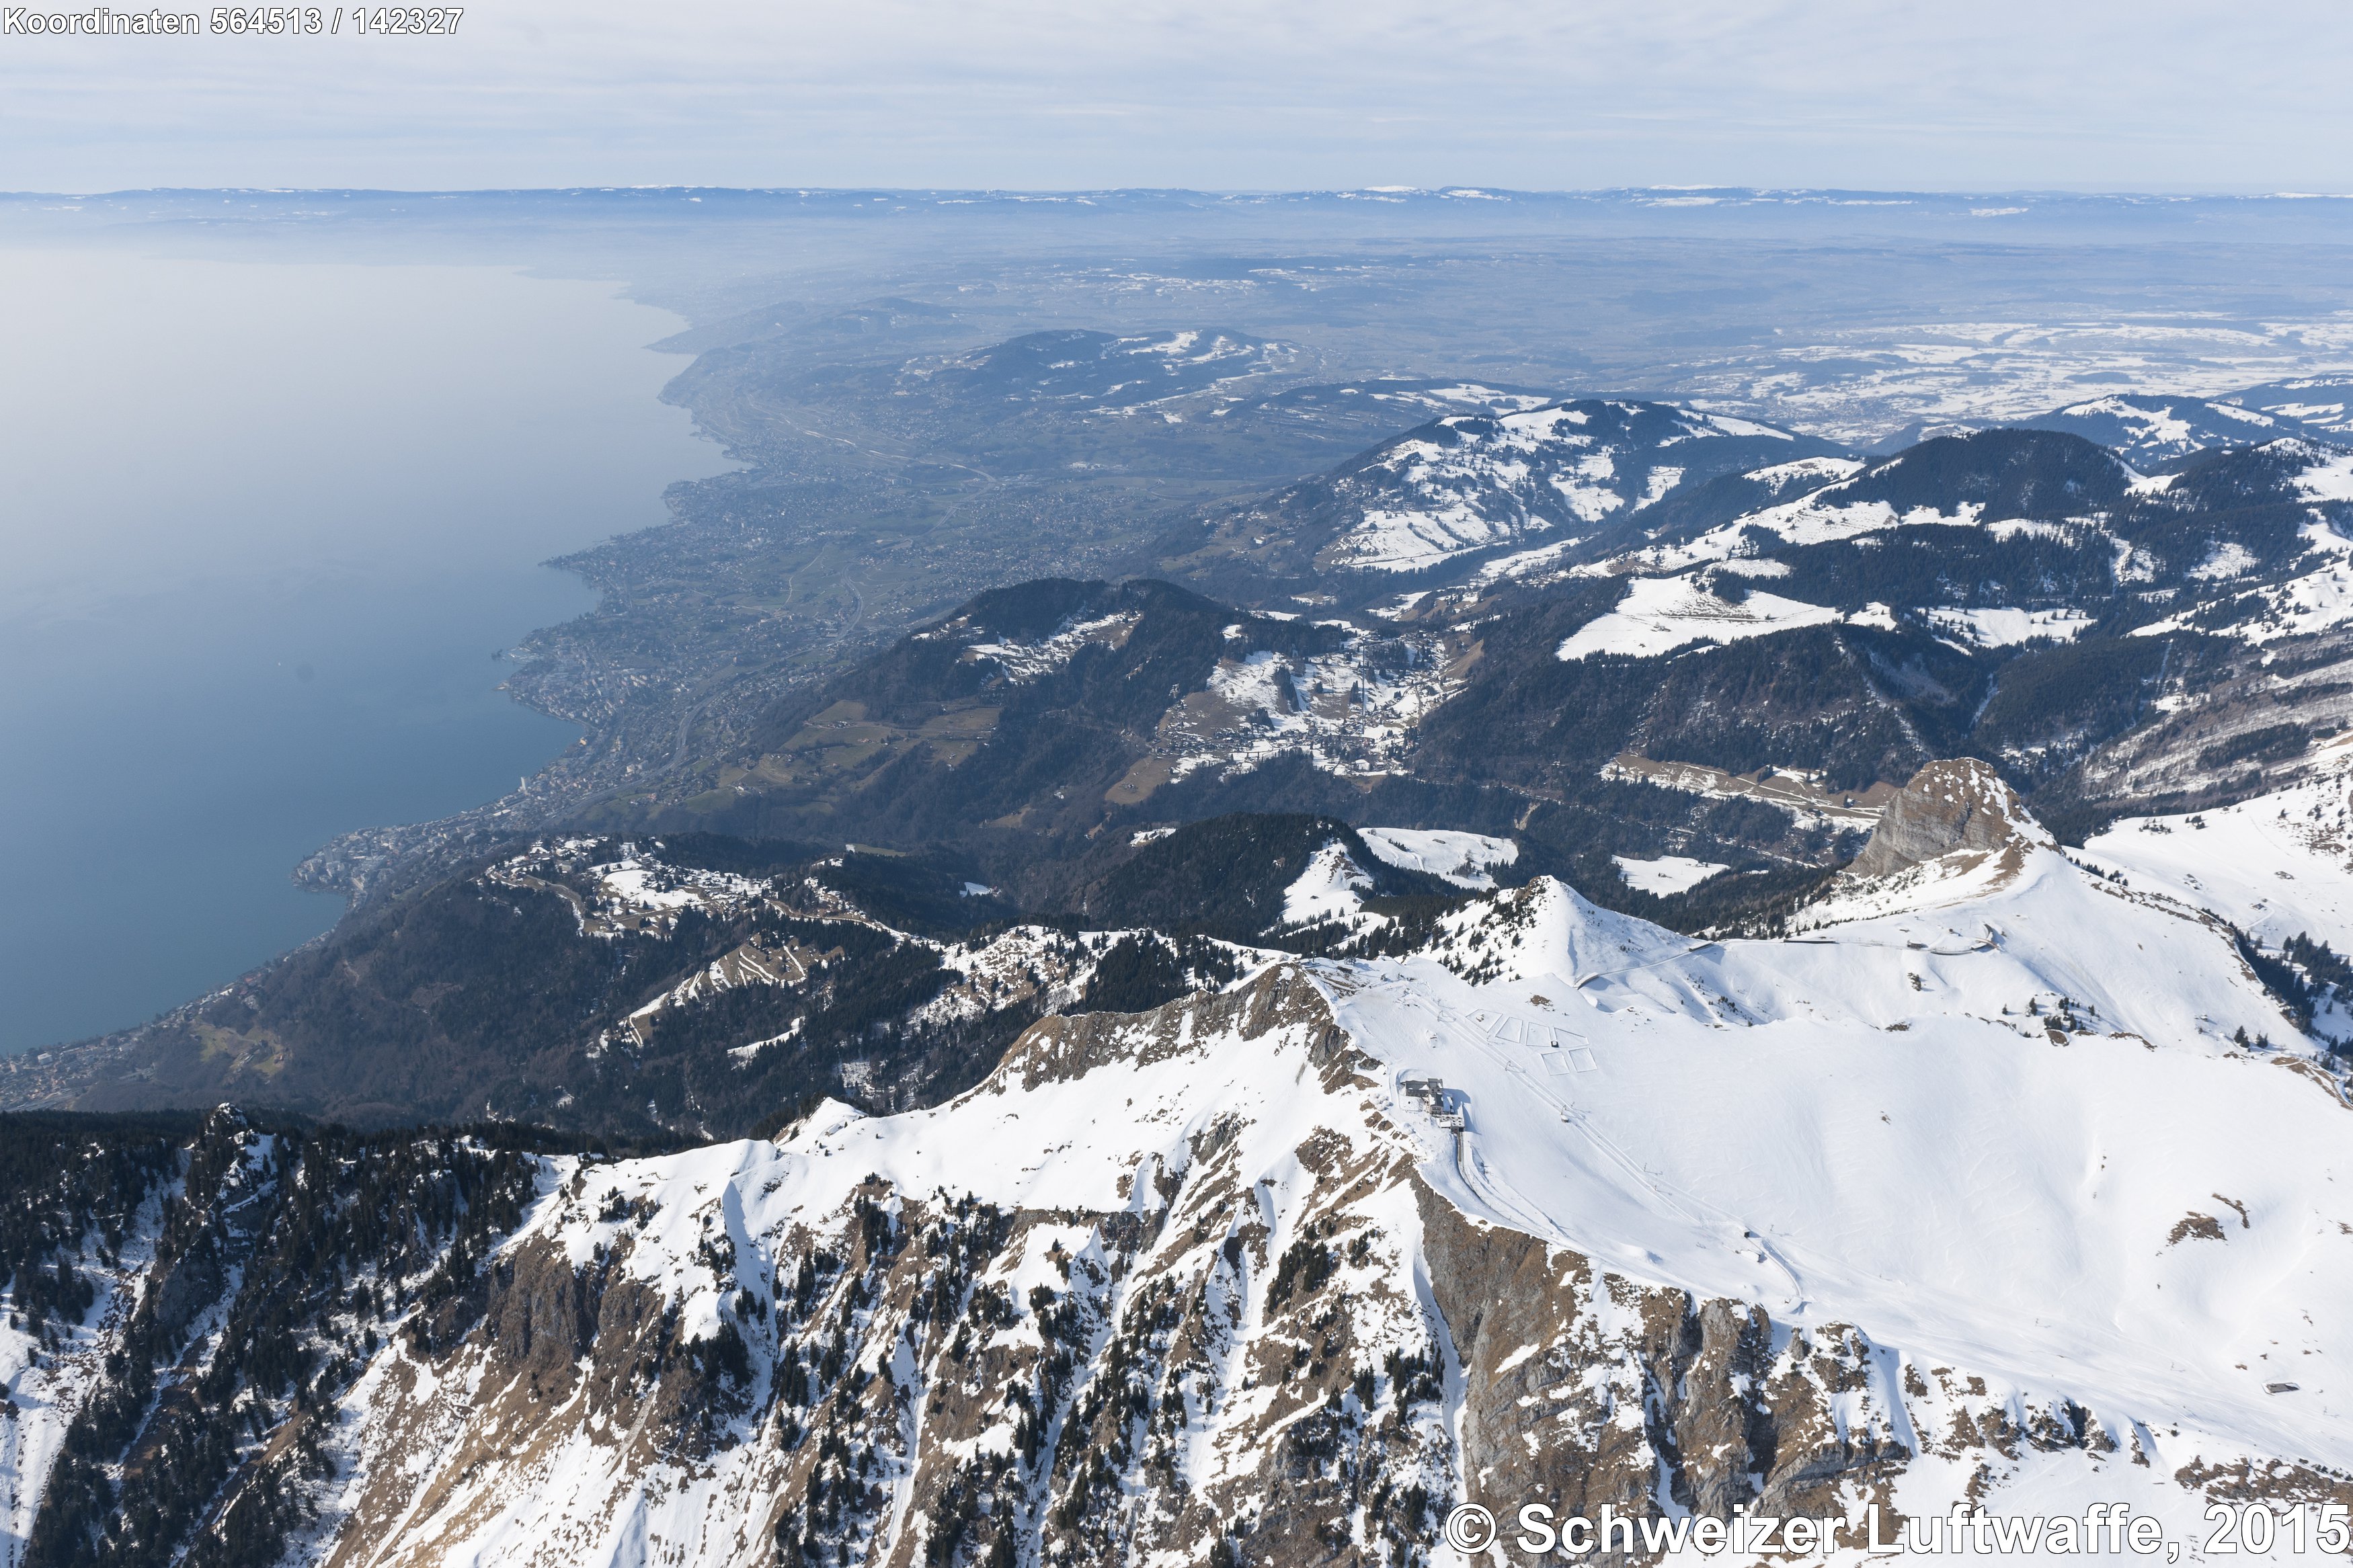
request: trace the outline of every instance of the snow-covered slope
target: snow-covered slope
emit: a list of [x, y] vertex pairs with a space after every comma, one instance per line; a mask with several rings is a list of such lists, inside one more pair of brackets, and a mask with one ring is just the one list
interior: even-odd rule
[[[2347, 1343], [2314, 1304], [2349, 1281], [2353, 1253], [2330, 1183], [2343, 1181], [2348, 1111], [2337, 1089], [2299, 1067], [2229, 1051], [2215, 1031], [2231, 1017], [2282, 1024], [2216, 933], [2172, 914], [2135, 910], [2059, 862], [2000, 900], [1848, 925], [1822, 943], [1735, 944], [1587, 981], [1561, 1005], [1559, 976], [1461, 989], [1406, 965], [1366, 984], [1339, 1015], [1396, 1068], [1436, 1072], [1468, 1092], [1474, 1131], [1463, 1163], [1431, 1179], [1465, 1210], [1542, 1235], [1628, 1275], [1762, 1306], [1781, 1323], [1851, 1322], [1913, 1367], [1947, 1366], [1986, 1379], [2015, 1410], [2071, 1399], [2165, 1472], [2264, 1454], [2327, 1460], [2348, 1451]], [[2116, 1484], [2096, 1462], [2048, 1469], [2032, 1483], [2085, 1496]], [[1902, 1485], [1923, 1502], [1961, 1478], [1922, 1461]], [[2097, 963], [2076, 946], [2088, 917], [2116, 931]], [[1530, 925], [1593, 919], [1556, 894]], [[1914, 1431], [1949, 1429], [1927, 1409], [1911, 1410]]]
[[2201, 813], [2126, 818], [2087, 842], [2082, 856], [2089, 863], [2126, 873], [2136, 888], [2162, 892], [2188, 906], [2207, 909], [2274, 945], [2300, 933], [2322, 937], [2353, 935], [2353, 742], [2342, 737], [2326, 746], [2311, 777], [2291, 787]]
[[2258, 444], [2281, 437], [2311, 434], [2310, 428], [2293, 416], [2234, 404], [2189, 397], [2169, 397], [2143, 394], [2117, 394], [2071, 405], [2023, 424], [2023, 427], [2070, 432], [2114, 450], [2126, 462], [2142, 470], [2212, 447]]
[[1586, 400], [1491, 417], [1450, 416], [1398, 439], [1356, 466], [1345, 483], [1362, 499], [1357, 515], [1324, 552], [1328, 566], [1393, 572], [1420, 571], [1460, 553], [1509, 542], [1555, 528], [1592, 527], [1610, 515], [1657, 501], [1687, 479], [1729, 469], [1761, 441], [1796, 446], [1797, 437], [1753, 423], [1664, 405]]
[[1994, 430], [1932, 440], [1868, 465], [1815, 466], [1801, 478], [1773, 489], [1797, 492], [1788, 498], [1719, 518], [1702, 530], [1669, 528], [1651, 542], [1633, 546], [1611, 560], [1585, 566], [1584, 571], [1669, 573], [1754, 556], [1762, 547], [1777, 550], [1822, 545], [1888, 534], [1894, 530], [1942, 526], [1965, 530], [2041, 525], [2085, 516], [2126, 493], [2134, 475], [2116, 457], [2085, 443], [2026, 430]]
[[[2353, 1108], [2341, 1069], [2292, 1014], [2271, 948], [2341, 934], [2353, 904], [2353, 771], [2203, 819], [2124, 824], [2071, 858], [1982, 763], [1933, 763], [1889, 799], [1866, 853], [1778, 940], [1704, 942], [1596, 906], [1551, 878], [1471, 894], [1380, 958], [1306, 961], [1265, 954], [1233, 984], [1139, 1014], [1044, 1017], [978, 1086], [942, 1105], [881, 1117], [826, 1100], [777, 1135], [638, 1160], [490, 1157], [423, 1139], [401, 1184], [445, 1249], [391, 1270], [341, 1239], [314, 1285], [300, 1272], [311, 1224], [362, 1237], [380, 1199], [358, 1134], [278, 1147], [236, 1129], [219, 1198], [237, 1237], [204, 1278], [237, 1314], [168, 1308], [200, 1373], [229, 1325], [267, 1320], [236, 1270], [265, 1259], [316, 1323], [297, 1383], [252, 1354], [225, 1504], [195, 1529], [281, 1531], [290, 1560], [342, 1564], [925, 1564], [1454, 1563], [1439, 1522], [1456, 1500], [1674, 1520], [1697, 1515], [2071, 1515], [2121, 1503], [2188, 1549], [2206, 1540], [2210, 1501], [2352, 1505]], [[54, 1405], [17, 1422], [16, 1483], [38, 1494], [71, 1410], [115, 1388], [111, 1362], [192, 1278], [188, 1258], [145, 1273], [136, 1236], [111, 1276], [126, 1307], [17, 1391]], [[617, 921], [740, 889], [645, 862], [599, 867], [594, 919]], [[1504, 842], [1427, 830], [1375, 830], [1376, 858], [1477, 880]], [[1310, 866], [1302, 919], [1372, 922], [1344, 855]], [[975, 986], [1017, 982], [1047, 933], [1018, 928], [956, 962]], [[537, 1197], [483, 1233], [501, 1170]]]
[[1730, 868], [1724, 863], [1705, 862], [1689, 857], [1670, 855], [1644, 860], [1618, 855], [1612, 858], [1622, 879], [1630, 885], [1661, 897], [1679, 893]]
[[2312, 1034], [2353, 1044], [2353, 991], [2338, 988], [2349, 976], [2330, 967], [2334, 950], [2353, 950], [2353, 742], [2341, 736], [2317, 750], [2306, 778], [2289, 786], [2207, 812], [2124, 818], [2087, 843], [2080, 858], [2147, 897], [2209, 912], [2245, 934], [2261, 958], [2264, 948], [2306, 992]]
[[1511, 866], [1518, 858], [1518, 845], [1513, 840], [1456, 830], [1425, 830], [1393, 828], [1365, 828], [1360, 835], [1375, 855], [1390, 865], [1435, 875], [1457, 886], [1471, 889], [1490, 889], [1495, 885], [1490, 868]]
[[2232, 401], [2333, 434], [2338, 440], [2353, 436], [2353, 375], [2338, 374], [2294, 378], [2256, 386], [2233, 395]]
[[1602, 525], [1712, 478], [1830, 454], [1829, 444], [1752, 422], [1668, 404], [1580, 399], [1506, 412], [1448, 415], [1381, 444], [1328, 475], [1289, 488], [1223, 525], [1220, 549], [1263, 563], [1320, 573], [1425, 574], [1512, 545], [1560, 547], [1590, 536]]
[[1563, 661], [1576, 661], [1605, 653], [1647, 658], [1694, 642], [1725, 643], [1802, 627], [1837, 623], [1842, 617], [1834, 610], [1791, 600], [1754, 588], [1736, 600], [1720, 596], [1720, 588], [1737, 584], [1701, 581], [1695, 573], [1675, 576], [1629, 578], [1620, 604], [1563, 640], [1555, 653]]

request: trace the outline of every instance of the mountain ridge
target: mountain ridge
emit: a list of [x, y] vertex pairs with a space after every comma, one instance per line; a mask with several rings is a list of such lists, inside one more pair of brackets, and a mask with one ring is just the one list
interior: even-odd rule
[[[450, 1550], [659, 1552], [693, 1542], [723, 1561], [1026, 1562], [1227, 1549], [1249, 1563], [1434, 1561], [1443, 1500], [1551, 1496], [1567, 1510], [1857, 1515], [1867, 1500], [1911, 1520], [1967, 1501], [1996, 1513], [2118, 1500], [2192, 1537], [2209, 1497], [2320, 1501], [2353, 1489], [2331, 1463], [2339, 1327], [2308, 1315], [2353, 1269], [2344, 1243], [2313, 1253], [2348, 1101], [2307, 1047], [2238, 1047], [2227, 1031], [2281, 1027], [2278, 1005], [2221, 933], [2038, 846], [2023, 878], [1905, 910], [1851, 915], [1799, 942], [1699, 943], [1596, 908], [1546, 878], [1467, 905], [1416, 953], [1347, 962], [1271, 957], [1235, 981], [1134, 1013], [1039, 1019], [982, 1082], [943, 1103], [878, 1118], [826, 1100], [777, 1136], [619, 1163], [534, 1155], [531, 1201], [434, 1266], [449, 1280], [381, 1316], [380, 1348], [326, 1371], [301, 1401], [269, 1396], [230, 1496], [276, 1540], [323, 1563], [437, 1562]], [[2242, 1247], [2316, 1268], [2218, 1340], [2217, 1255]], [[214, 1118], [214, 1166], [281, 1183], [301, 1149]], [[2129, 1335], [2000, 1309], [2065, 1281], [2113, 1302]], [[33, 1524], [42, 1563], [73, 1539], [122, 1542], [132, 1516], [58, 1508]], [[2093, 1110], [2122, 1099], [2161, 1126], [2196, 1108], [2203, 1140], [2113, 1139]], [[382, 1303], [366, 1264], [296, 1343]], [[1727, 1131], [1764, 1118], [1802, 1158], [1758, 1168]], [[2229, 1364], [2268, 1333], [2303, 1352], [2288, 1378]], [[2012, 1172], [2073, 1228], [2019, 1225]], [[61, 1365], [96, 1365], [114, 1328], [79, 1327]], [[1927, 1205], [1936, 1223], [1852, 1225]], [[2098, 1193], [2080, 1190], [2091, 1149], [2110, 1167]]]

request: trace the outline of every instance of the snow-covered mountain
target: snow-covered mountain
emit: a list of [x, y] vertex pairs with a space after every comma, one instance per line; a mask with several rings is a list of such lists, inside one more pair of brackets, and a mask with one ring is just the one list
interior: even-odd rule
[[[2062, 853], [1982, 763], [1930, 768], [1897, 795], [1868, 852], [1787, 940], [1699, 942], [1593, 905], [1550, 878], [1471, 897], [1391, 957], [1314, 961], [1272, 955], [1229, 984], [1141, 1013], [1041, 1019], [977, 1087], [939, 1106], [878, 1117], [828, 1100], [779, 1136], [629, 1161], [536, 1156], [536, 1195], [497, 1237], [409, 1261], [406, 1288], [366, 1255], [322, 1254], [296, 1389], [245, 1363], [216, 1391], [241, 1420], [216, 1505], [165, 1507], [168, 1474], [134, 1462], [96, 1508], [44, 1501], [28, 1562], [148, 1561], [167, 1525], [204, 1560], [392, 1563], [1458, 1562], [1438, 1526], [1457, 1500], [1649, 1518], [1883, 1514], [1924, 1531], [1958, 1506], [2008, 1520], [2121, 1504], [2182, 1545], [2208, 1539], [2210, 1502], [2353, 1503], [2353, 1343], [2338, 1305], [2353, 1287], [2353, 1100], [2280, 986], [2327, 981], [2314, 941], [2353, 899], [2353, 773], [2201, 820], [2125, 822], [2078, 857]], [[194, 1325], [221, 1278], [161, 1263], [202, 1215], [318, 1185], [299, 1143], [215, 1125], [204, 1179], [168, 1184], [114, 1241], [116, 1300], [12, 1384], [44, 1413], [11, 1426], [19, 1495], [39, 1497], [72, 1407], [111, 1398], [160, 1302]], [[206, 1378], [220, 1338], [199, 1327], [164, 1386]], [[369, 1149], [332, 1143], [347, 1193], [368, 1193]], [[135, 1453], [178, 1407], [169, 1394], [116, 1439]], [[1388, 852], [1478, 861], [1475, 846], [1388, 840]], [[1373, 931], [1399, 915], [1361, 903], [1341, 917]]]
[[1907, 618], [1959, 643], [1996, 648], [2038, 639], [2071, 640], [2105, 620], [2133, 635], [2157, 636], [2188, 626], [2259, 642], [2337, 626], [2343, 528], [2353, 528], [2353, 457], [2339, 447], [2292, 436], [2201, 456], [2154, 478], [2138, 475], [2116, 453], [2064, 433], [2004, 429], [1933, 441], [1873, 464], [1825, 458], [1721, 479], [1679, 504], [1652, 510], [1620, 552], [1573, 563], [1537, 552], [1495, 563], [1479, 586], [1616, 576], [1630, 580], [1615, 609], [1563, 645], [1564, 658], [1607, 651], [1656, 656], [1695, 641], [1725, 641], [1834, 622], [1890, 626]]
[[[43, 1070], [84, 1109], [179, 1115], [0, 1128], [23, 1201], [0, 1217], [12, 1568], [272, 1563], [1282, 1564], [1456, 1563], [1438, 1527], [1456, 1501], [1624, 1511], [1663, 1531], [1702, 1515], [2062, 1516], [2120, 1503], [2201, 1553], [2214, 1501], [2353, 1506], [2348, 1140], [2353, 1024], [2353, 455], [2306, 435], [2158, 453], [2253, 417], [2113, 399], [2067, 411], [2114, 430], [1983, 429], [1873, 459], [1665, 404], [1546, 403], [1482, 385], [1388, 383], [1296, 399], [1304, 422], [1447, 410], [1325, 477], [1218, 515], [1176, 563], [1235, 591], [1052, 578], [981, 593], [838, 676], [786, 691], [724, 760], [601, 805], [590, 823], [497, 849], [231, 987]], [[934, 368], [986, 397], [1145, 422], [1240, 406], [1274, 347], [1216, 336], [1014, 343]]]
[[[2258, 795], [2316, 765], [2316, 743], [2353, 723], [2353, 455], [2299, 438], [2195, 455], [2153, 476], [2068, 433], [2005, 429], [1932, 441], [1885, 460], [1805, 457], [1720, 476], [1620, 517], [1573, 552], [1550, 544], [1456, 563], [1453, 584], [1341, 603], [1337, 593], [1266, 595], [1247, 609], [1165, 583], [1042, 580], [979, 595], [840, 676], [790, 691], [733, 753], [684, 785], [607, 804], [595, 826], [482, 866], [131, 1037], [72, 1055], [70, 1091], [85, 1110], [251, 1100], [329, 1118], [519, 1116], [629, 1135], [748, 1133], [807, 1093], [864, 1070], [878, 1110], [963, 1089], [1052, 997], [1141, 1007], [1214, 955], [1177, 953], [1175, 934], [1323, 952], [1281, 920], [1282, 887], [1225, 870], [1327, 848], [1317, 825], [1487, 836], [1513, 847], [1512, 881], [1548, 872], [1601, 901], [1708, 935], [1775, 930], [1803, 885], [1852, 858], [1873, 821], [1866, 800], [1937, 758], [1980, 753], [2075, 837], [2117, 812], [2186, 811]], [[962, 1012], [930, 1004], [1011, 922], [1040, 931], [1023, 958], [1051, 981], [998, 987]], [[1104, 982], [1054, 928], [1068, 921], [1132, 943]], [[643, 895], [684, 904], [607, 928], [579, 908]], [[1365, 844], [1349, 849], [1388, 898], [1437, 897], [1446, 883], [1404, 887]], [[663, 867], [758, 886], [712, 898], [658, 879]], [[1692, 435], [1654, 457], [1752, 439]], [[635, 845], [653, 882], [615, 879]], [[1191, 901], [1152, 901], [1152, 879], [1190, 889]], [[1279, 835], [1210, 823], [1285, 818]], [[1708, 885], [1694, 867], [1736, 868], [1741, 877]]]
[[2234, 401], [2278, 417], [2295, 420], [2310, 427], [2329, 433], [2340, 442], [2353, 436], [2353, 375], [2340, 374], [2293, 378], [2253, 387], [2234, 395]]
[[2204, 399], [2137, 394], [2116, 394], [2070, 405], [2022, 424], [2024, 428], [2065, 431], [2110, 448], [2134, 468], [2147, 469], [2200, 451], [2323, 434], [2289, 413]]
[[1505, 413], [1446, 415], [1381, 444], [1330, 473], [1293, 486], [1215, 522], [1201, 551], [1211, 558], [1250, 563], [1273, 573], [1369, 574], [1390, 579], [1441, 573], [1456, 563], [1521, 544], [1569, 548], [1609, 522], [1712, 478], [1837, 452], [1831, 444], [1757, 423], [1669, 404], [1581, 398]]
[[1660, 518], [1650, 542], [1611, 563], [1620, 569], [1670, 570], [1759, 554], [1771, 548], [1833, 544], [1914, 527], [1996, 528], [2004, 523], [2057, 522], [2102, 513], [2130, 495], [2135, 474], [2117, 456], [2090, 443], [2021, 432], [1998, 430], [1936, 439], [1870, 464], [1824, 461], [1738, 477], [1731, 485], [1771, 480], [1771, 502], [1715, 519], [1703, 510], [1689, 520], [1670, 510]]

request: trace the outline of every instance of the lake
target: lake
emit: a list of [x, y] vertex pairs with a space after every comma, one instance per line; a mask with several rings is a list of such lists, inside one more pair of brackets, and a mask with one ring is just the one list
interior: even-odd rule
[[0, 1051], [19, 1050], [136, 1024], [329, 929], [343, 905], [290, 882], [292, 866], [339, 831], [441, 816], [496, 798], [575, 739], [576, 729], [522, 709], [497, 687], [513, 667], [495, 657], [532, 630], [587, 610], [595, 595], [543, 560], [664, 519], [663, 487], [727, 465], [657, 393], [686, 362], [646, 348], [684, 323], [599, 285], [474, 267], [377, 267], [166, 259], [114, 251], [0, 250]]

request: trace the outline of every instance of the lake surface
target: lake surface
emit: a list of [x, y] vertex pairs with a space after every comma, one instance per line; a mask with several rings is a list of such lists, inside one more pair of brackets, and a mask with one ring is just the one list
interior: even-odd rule
[[575, 739], [575, 729], [522, 709], [497, 687], [513, 667], [493, 658], [530, 631], [588, 609], [595, 595], [544, 559], [664, 519], [663, 487], [726, 465], [658, 391], [685, 362], [645, 348], [684, 324], [600, 284], [543, 280], [497, 268], [262, 264], [29, 249], [0, 251], [0, 1048], [20, 1050], [138, 1023], [328, 929], [343, 905], [291, 885], [291, 867], [337, 832], [431, 818], [494, 799]]

